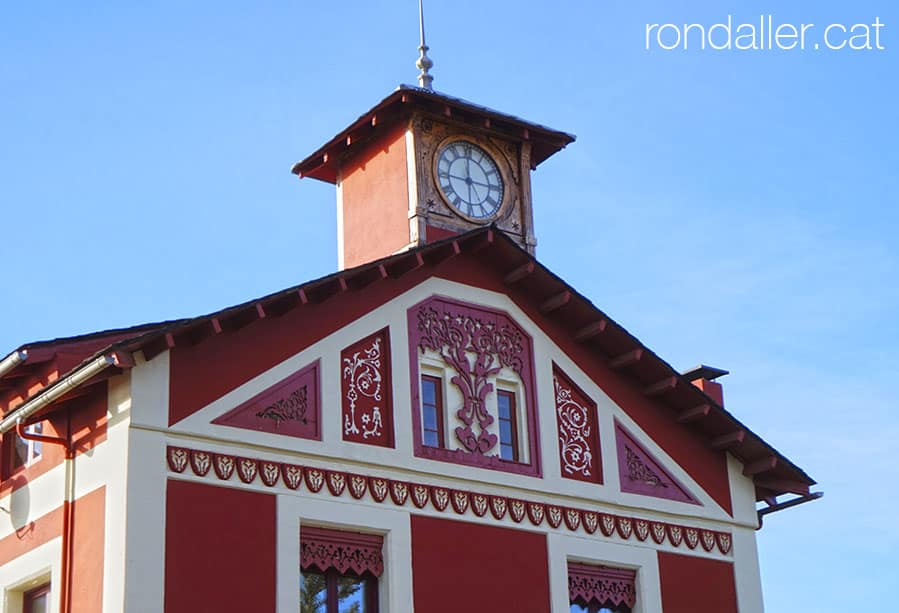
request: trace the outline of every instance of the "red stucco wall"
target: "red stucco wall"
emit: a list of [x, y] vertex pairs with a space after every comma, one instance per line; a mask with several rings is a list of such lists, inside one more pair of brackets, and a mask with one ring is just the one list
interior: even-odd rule
[[502, 611], [529, 612], [550, 611], [546, 536], [542, 534], [429, 517], [411, 516], [414, 610], [429, 613], [494, 613]]
[[658, 556], [663, 607], [664, 613], [738, 613], [733, 564], [728, 562], [678, 554], [659, 552]]
[[168, 484], [166, 506], [165, 613], [195, 613], [199, 611], [251, 611], [255, 613], [274, 613], [276, 584], [275, 533], [276, 496], [220, 487], [170, 480]]

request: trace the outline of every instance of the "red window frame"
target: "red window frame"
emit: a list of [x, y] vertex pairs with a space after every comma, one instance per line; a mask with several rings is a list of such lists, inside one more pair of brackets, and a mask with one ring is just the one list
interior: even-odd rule
[[[437, 448], [445, 448], [445, 429], [444, 422], [445, 418], [444, 414], [442, 380], [440, 377], [428, 375], [421, 375], [422, 391], [426, 383], [432, 383], [434, 386], [434, 391], [435, 405], [427, 405], [424, 400], [425, 396], [422, 392], [422, 431], [423, 435], [429, 432], [434, 432], [437, 437]], [[436, 430], [427, 428], [424, 412], [431, 408], [435, 411]], [[422, 441], [426, 446], [424, 435]]]
[[23, 613], [34, 613], [34, 604], [37, 599], [43, 596], [47, 596], [47, 609], [49, 612], [49, 601], [50, 585], [49, 583], [26, 592], [23, 596]]
[[[500, 428], [500, 451], [501, 457], [503, 447], [512, 447], [512, 459], [501, 458], [506, 461], [519, 462], [520, 455], [519, 444], [516, 396], [514, 392], [505, 390], [497, 390], [497, 416]], [[509, 403], [509, 419], [503, 418], [500, 409], [501, 398], [507, 398]], [[503, 439], [502, 432], [502, 424], [505, 420], [510, 423], [511, 440], [507, 441]]]

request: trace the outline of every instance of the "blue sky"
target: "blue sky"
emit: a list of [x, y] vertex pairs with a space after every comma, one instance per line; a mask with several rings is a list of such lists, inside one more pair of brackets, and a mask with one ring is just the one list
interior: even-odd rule
[[[817, 3], [696, 1], [436, 2], [426, 6], [435, 89], [577, 134], [578, 141], [542, 165], [532, 177], [540, 259], [679, 369], [704, 362], [733, 372], [724, 381], [727, 408], [819, 480], [825, 499], [769, 517], [759, 539], [767, 612], [891, 610], [899, 577], [895, 443], [899, 438], [899, 412], [891, 394], [899, 357], [899, 206], [899, 69], [899, 5], [889, 0]], [[288, 169], [400, 83], [414, 83], [418, 12], [414, 2], [197, 2], [90, 3], [6, 3], [0, 10], [0, 224], [4, 240], [4, 300], [0, 301], [0, 354], [29, 341], [206, 312], [331, 272], [337, 267], [333, 186], [294, 178]], [[882, 51], [648, 51], [643, 47], [646, 23], [717, 23], [732, 14], [739, 23], [772, 12], [778, 22], [828, 24], [882, 21]]]

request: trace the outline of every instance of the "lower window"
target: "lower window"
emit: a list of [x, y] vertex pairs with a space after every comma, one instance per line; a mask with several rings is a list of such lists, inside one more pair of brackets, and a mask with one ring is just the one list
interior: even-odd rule
[[48, 584], [26, 592], [23, 596], [23, 613], [49, 613], [50, 609], [49, 603], [50, 589], [50, 585]]
[[630, 613], [631, 609], [624, 605], [617, 607], [609, 607], [592, 603], [586, 603], [582, 601], [571, 602], [570, 609], [570, 613]]
[[358, 576], [351, 573], [341, 574], [332, 569], [323, 573], [303, 570], [300, 603], [300, 613], [377, 613], [378, 602], [377, 578], [370, 574]]
[[300, 613], [378, 613], [378, 578], [383, 571], [382, 536], [304, 526], [301, 530], [301, 566]]
[[569, 562], [568, 570], [570, 613], [630, 613], [636, 603], [635, 570], [614, 568]]

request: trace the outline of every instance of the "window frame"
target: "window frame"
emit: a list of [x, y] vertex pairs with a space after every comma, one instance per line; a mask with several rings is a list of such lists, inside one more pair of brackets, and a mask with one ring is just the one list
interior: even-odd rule
[[[433, 294], [407, 309], [407, 323], [413, 432], [413, 452], [415, 457], [539, 478], [543, 477], [539, 422], [537, 406], [535, 355], [533, 338], [517, 319], [504, 310], [488, 305], [457, 300], [440, 294]], [[421, 374], [433, 374], [435, 370], [442, 372], [444, 381], [452, 381], [457, 374], [453, 366], [433, 348], [426, 350], [420, 345], [427, 332], [419, 326], [419, 314], [432, 310], [442, 314], [473, 318], [492, 324], [505, 326], [520, 339], [520, 369], [515, 368], [514, 377], [508, 372], [501, 372], [489, 382], [493, 386], [486, 400], [492, 411], [498, 411], [495, 395], [497, 387], [515, 390], [518, 449], [518, 461], [502, 460], [498, 446], [488, 454], [454, 448], [454, 401], [449, 395], [450, 384], [444, 385], [445, 427], [444, 448], [432, 447], [424, 444], [421, 379]], [[495, 435], [495, 421], [488, 428]]]
[[381, 535], [301, 525], [300, 530], [300, 593], [303, 588], [303, 576], [310, 573], [323, 575], [325, 579], [325, 613], [338, 613], [338, 580], [344, 576], [362, 580], [365, 586], [364, 608], [362, 613], [378, 613], [380, 604], [379, 587], [379, 578], [384, 569], [383, 552], [384, 539]]
[[[422, 436], [422, 444], [428, 447], [445, 449], [446, 445], [445, 420], [446, 422], [443, 385], [443, 378], [439, 376], [423, 372], [420, 377], [421, 382]], [[427, 428], [424, 412], [429, 406], [425, 402], [424, 386], [426, 381], [434, 384], [435, 397], [434, 412], [435, 410], [436, 431]], [[425, 434], [428, 432], [435, 432], [437, 436], [437, 446], [427, 445]]]
[[29, 590], [23, 593], [22, 598], [22, 609], [23, 613], [34, 613], [34, 606], [36, 599], [46, 595], [47, 610], [49, 611], [50, 605], [50, 596], [51, 586], [50, 582]]
[[568, 560], [567, 571], [569, 594], [569, 608], [575, 604], [586, 609], [588, 613], [599, 613], [606, 609], [613, 613], [631, 613], [637, 605], [636, 569], [621, 568], [577, 562]]
[[322, 571], [315, 567], [301, 570], [301, 578], [309, 573], [323, 575], [325, 580], [325, 613], [339, 613], [338, 584], [339, 579], [347, 577], [361, 579], [365, 587], [364, 606], [363, 613], [379, 613], [378, 578], [368, 572], [359, 575], [352, 572], [342, 573], [333, 568]]
[[[496, 390], [497, 410], [497, 418], [499, 429], [500, 458], [504, 461], [518, 463], [521, 457], [520, 438], [518, 427], [518, 409], [517, 395], [515, 391], [500, 388]], [[501, 411], [500, 398], [508, 398], [510, 403], [509, 418], [504, 420]], [[502, 421], [508, 421], [510, 426], [511, 439], [508, 443], [503, 441], [502, 430]], [[502, 448], [505, 446], [512, 448], [512, 459], [502, 458]]]
[[[8, 434], [10, 438], [8, 446], [5, 451], [5, 463], [6, 469], [4, 472], [7, 477], [26, 469], [32, 466], [42, 459], [43, 455], [43, 443], [39, 441], [34, 441], [20, 437], [13, 428]], [[43, 435], [43, 421], [37, 421], [23, 427], [28, 434]], [[24, 446], [25, 452], [25, 459], [19, 463], [17, 449], [20, 444]]]

